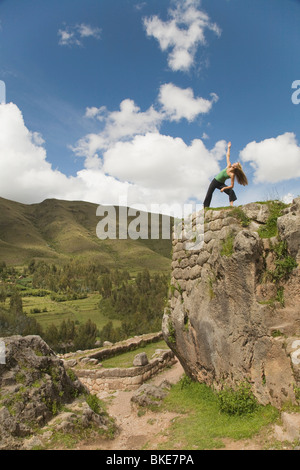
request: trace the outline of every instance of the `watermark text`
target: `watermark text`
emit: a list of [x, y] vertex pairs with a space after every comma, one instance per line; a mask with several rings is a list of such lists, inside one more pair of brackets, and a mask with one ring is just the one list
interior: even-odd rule
[[6, 86], [4, 81], [0, 80], [0, 104], [6, 104]]
[[196, 250], [201, 249], [204, 239], [204, 214], [203, 205], [195, 204], [174, 204], [169, 206], [165, 204], [151, 204], [151, 207], [141, 204], [137, 204], [133, 207], [128, 207], [121, 204], [117, 206], [103, 206], [101, 205], [97, 208], [96, 215], [101, 218], [97, 225], [96, 232], [98, 238], [102, 240], [110, 239], [155, 240], [164, 240], [171, 239], [185, 242], [185, 250]]
[[292, 89], [296, 89], [293, 93], [291, 97], [292, 103], [296, 105], [298, 105], [300, 102], [300, 80], [294, 80], [292, 84]]
[[5, 345], [4, 341], [0, 340], [0, 364], [6, 364], [6, 354]]

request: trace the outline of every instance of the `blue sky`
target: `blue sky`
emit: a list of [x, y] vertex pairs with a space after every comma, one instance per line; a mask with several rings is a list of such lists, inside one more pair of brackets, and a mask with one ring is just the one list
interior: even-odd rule
[[[300, 79], [299, 51], [300, 39], [300, 0], [117, 0], [0, 0], [0, 79], [6, 83], [6, 104], [0, 105], [0, 196], [26, 203], [39, 202], [49, 197], [113, 204], [127, 200], [127, 204], [169, 204], [203, 200], [209, 182], [225, 164], [226, 142], [232, 141], [232, 161], [240, 160], [249, 179], [248, 187], [235, 186], [239, 204], [276, 197], [288, 199], [299, 195], [300, 161], [300, 105], [292, 102], [292, 93], [298, 94], [291, 84]], [[227, 195], [215, 192], [212, 205], [227, 205]]]

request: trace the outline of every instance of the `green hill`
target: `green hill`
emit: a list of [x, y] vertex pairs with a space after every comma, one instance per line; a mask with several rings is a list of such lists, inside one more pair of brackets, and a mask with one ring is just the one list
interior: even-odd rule
[[[34, 259], [41, 259], [58, 263], [74, 259], [91, 260], [99, 262], [109, 268], [126, 269], [131, 272], [137, 272], [146, 267], [149, 271], [165, 271], [169, 272], [171, 260], [171, 239], [165, 240], [161, 238], [157, 240], [143, 239], [111, 239], [101, 240], [97, 237], [96, 228], [102, 218], [96, 215], [98, 204], [79, 201], [65, 201], [53, 199], [47, 199], [41, 203], [28, 205], [0, 198], [0, 262], [4, 262], [8, 265], [23, 265]], [[119, 208], [115, 207], [119, 227], [124, 230], [124, 223], [118, 221]], [[165, 216], [160, 216], [159, 223], [161, 227], [162, 219], [171, 225], [170, 219]], [[150, 231], [151, 214], [147, 214]], [[130, 217], [126, 222], [127, 226], [135, 217]]]

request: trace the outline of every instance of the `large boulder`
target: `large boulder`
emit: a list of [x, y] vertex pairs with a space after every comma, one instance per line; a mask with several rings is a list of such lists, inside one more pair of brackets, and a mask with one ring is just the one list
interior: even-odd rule
[[144, 352], [137, 354], [134, 358], [133, 362], [133, 366], [144, 366], [148, 364], [149, 363], [147, 355], [145, 352]]
[[[73, 373], [68, 373], [64, 366], [64, 362], [58, 358], [48, 345], [38, 336], [13, 336], [0, 339], [0, 343], [5, 345], [4, 352], [0, 366], [0, 450], [11, 450], [27, 448], [36, 444], [37, 440], [35, 434], [37, 430], [45, 427], [54, 417], [58, 417], [59, 421], [66, 424], [62, 431], [71, 430], [74, 421], [78, 428], [80, 421], [83, 427], [88, 426], [95, 422], [105, 428], [107, 421], [105, 416], [97, 416], [88, 406], [85, 400], [88, 392]], [[65, 404], [73, 408], [81, 395], [83, 403], [80, 403], [80, 413], [64, 413], [63, 420], [59, 416]]]
[[[246, 227], [240, 223], [241, 218], [231, 217], [236, 213], [231, 210], [207, 211], [205, 215], [204, 245], [197, 251], [185, 250], [182, 240], [173, 240], [173, 267], [169, 302], [163, 317], [163, 333], [166, 341], [175, 354], [190, 377], [220, 389], [224, 384], [234, 386], [244, 381], [249, 381], [258, 400], [262, 403], [270, 403], [279, 407], [285, 402], [296, 402], [295, 390], [299, 389], [299, 368], [297, 350], [292, 348], [300, 338], [300, 321], [299, 316], [300, 294], [299, 269], [295, 268], [285, 276], [275, 277], [276, 263], [275, 245], [284, 240], [287, 244], [289, 260], [299, 253], [299, 240], [300, 200], [298, 197], [278, 220], [278, 237], [262, 240], [257, 229], [267, 222], [266, 211], [267, 205], [257, 203], [246, 207], [245, 213], [250, 220]], [[260, 224], [252, 224], [250, 215]], [[244, 208], [240, 207], [239, 216]]]

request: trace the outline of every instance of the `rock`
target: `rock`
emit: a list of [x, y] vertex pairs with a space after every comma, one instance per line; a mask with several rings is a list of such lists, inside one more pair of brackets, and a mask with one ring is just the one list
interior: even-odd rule
[[[83, 391], [83, 387], [77, 381], [73, 382], [67, 374], [63, 363], [39, 336], [14, 336], [1, 339], [5, 342], [6, 350], [6, 364], [0, 370], [1, 401], [0, 424], [0, 432], [2, 439], [1, 446], [6, 449], [6, 443], [11, 446], [11, 437], [22, 437], [30, 435], [32, 431], [31, 426], [42, 425], [51, 417], [55, 407], [72, 400], [75, 394]], [[19, 445], [16, 440], [15, 445]], [[13, 383], [15, 384], [12, 390]]]
[[291, 441], [299, 440], [300, 438], [300, 414], [298, 413], [291, 413], [283, 412], [281, 416], [283, 424], [284, 427], [289, 436]]
[[284, 215], [278, 218], [278, 228], [281, 239], [287, 242], [288, 249], [290, 253], [293, 257], [297, 257], [300, 255], [299, 251], [300, 247], [300, 197], [294, 200], [292, 205], [289, 211]]
[[55, 427], [57, 431], [61, 431], [65, 433], [73, 431], [76, 418], [77, 418], [76, 414], [75, 414], [71, 412], [62, 412], [64, 413], [60, 413], [59, 417], [55, 419], [58, 422]]
[[162, 354], [163, 354], [168, 351], [170, 350], [168, 349], [156, 349], [154, 353], [151, 357], [152, 359], [162, 356]]
[[256, 258], [260, 257], [262, 253], [262, 249], [263, 245], [261, 240], [259, 236], [256, 232], [251, 232], [248, 230], [243, 230], [237, 234], [234, 241], [234, 251]]
[[[252, 385], [253, 392], [260, 403], [280, 407], [287, 402], [296, 403], [295, 389], [300, 388], [300, 340], [299, 306], [300, 302], [300, 275], [299, 268], [293, 270], [289, 277], [281, 277], [279, 281], [271, 277], [269, 271], [275, 271], [277, 259], [274, 246], [285, 239], [290, 256], [299, 257], [300, 237], [300, 198], [297, 198], [278, 220], [278, 236], [268, 239], [261, 239], [257, 230], [257, 222], [261, 225], [267, 222], [269, 215], [268, 205], [255, 203], [240, 208], [250, 219], [250, 223], [246, 228], [236, 220], [226, 224], [231, 217], [231, 210], [207, 211], [205, 215], [206, 241], [198, 257], [199, 271], [191, 275], [194, 265], [190, 261], [192, 256], [185, 255], [184, 250], [180, 252], [180, 264], [184, 269], [174, 268], [171, 274], [174, 286], [180, 286], [180, 293], [175, 289], [170, 289], [169, 301], [164, 313], [162, 329], [165, 340], [181, 363], [187, 375], [194, 379], [219, 389], [225, 384], [233, 387], [247, 379]], [[226, 251], [222, 250], [226, 243]]]
[[149, 406], [157, 405], [164, 399], [167, 394], [167, 392], [160, 387], [148, 384], [143, 384], [133, 395], [131, 398], [131, 401], [142, 407]]
[[88, 363], [90, 359], [89, 357], [84, 357], [80, 359], [80, 362], [83, 364]]
[[281, 414], [282, 426], [276, 425], [274, 429], [275, 431], [275, 436], [278, 440], [283, 441], [294, 442], [300, 439], [300, 413], [290, 413], [284, 412]]
[[68, 359], [70, 360], [64, 360], [64, 365], [67, 367], [71, 368], [76, 366], [77, 364], [77, 360], [73, 359]]
[[133, 361], [133, 366], [144, 366], [148, 364], [149, 363], [148, 358], [145, 352], [143, 352], [136, 355]]
[[94, 358], [86, 357], [84, 357], [80, 359], [80, 362], [83, 364], [90, 364], [94, 365], [98, 364], [98, 360]]
[[[49, 346], [38, 336], [13, 336], [0, 339], [5, 342], [6, 352], [6, 359], [5, 364], [0, 366], [0, 450], [17, 450], [23, 448], [23, 442], [26, 449], [40, 447], [41, 442], [34, 439], [37, 427], [43, 428], [56, 415], [57, 430], [64, 432], [69, 432], [82, 420], [88, 424], [92, 422], [106, 429], [108, 418], [102, 414], [98, 416], [86, 405], [90, 413], [88, 420], [87, 413], [83, 413], [84, 407], [86, 390], [75, 376], [74, 380], [70, 378], [64, 366], [64, 361], [55, 355]], [[59, 410], [66, 404], [71, 409], [75, 397], [82, 395], [80, 407], [76, 413], [72, 411], [59, 414]], [[74, 374], [70, 374], [74, 379]]]
[[90, 358], [89, 363], [93, 365], [98, 365], [98, 360], [94, 358]]
[[165, 379], [166, 380], [163, 380], [159, 386], [159, 388], [163, 389], [161, 390], [167, 389], [165, 390], [170, 390], [172, 386], [172, 385], [169, 381]]
[[266, 223], [267, 220], [269, 216], [269, 209], [267, 204], [251, 203], [244, 205], [242, 209], [245, 214], [248, 218], [261, 223]]
[[32, 437], [24, 441], [23, 450], [31, 450], [43, 447], [43, 444], [41, 440], [36, 436], [32, 436]]
[[113, 346], [113, 343], [108, 341], [104, 341], [103, 343], [103, 347], [109, 347]]

